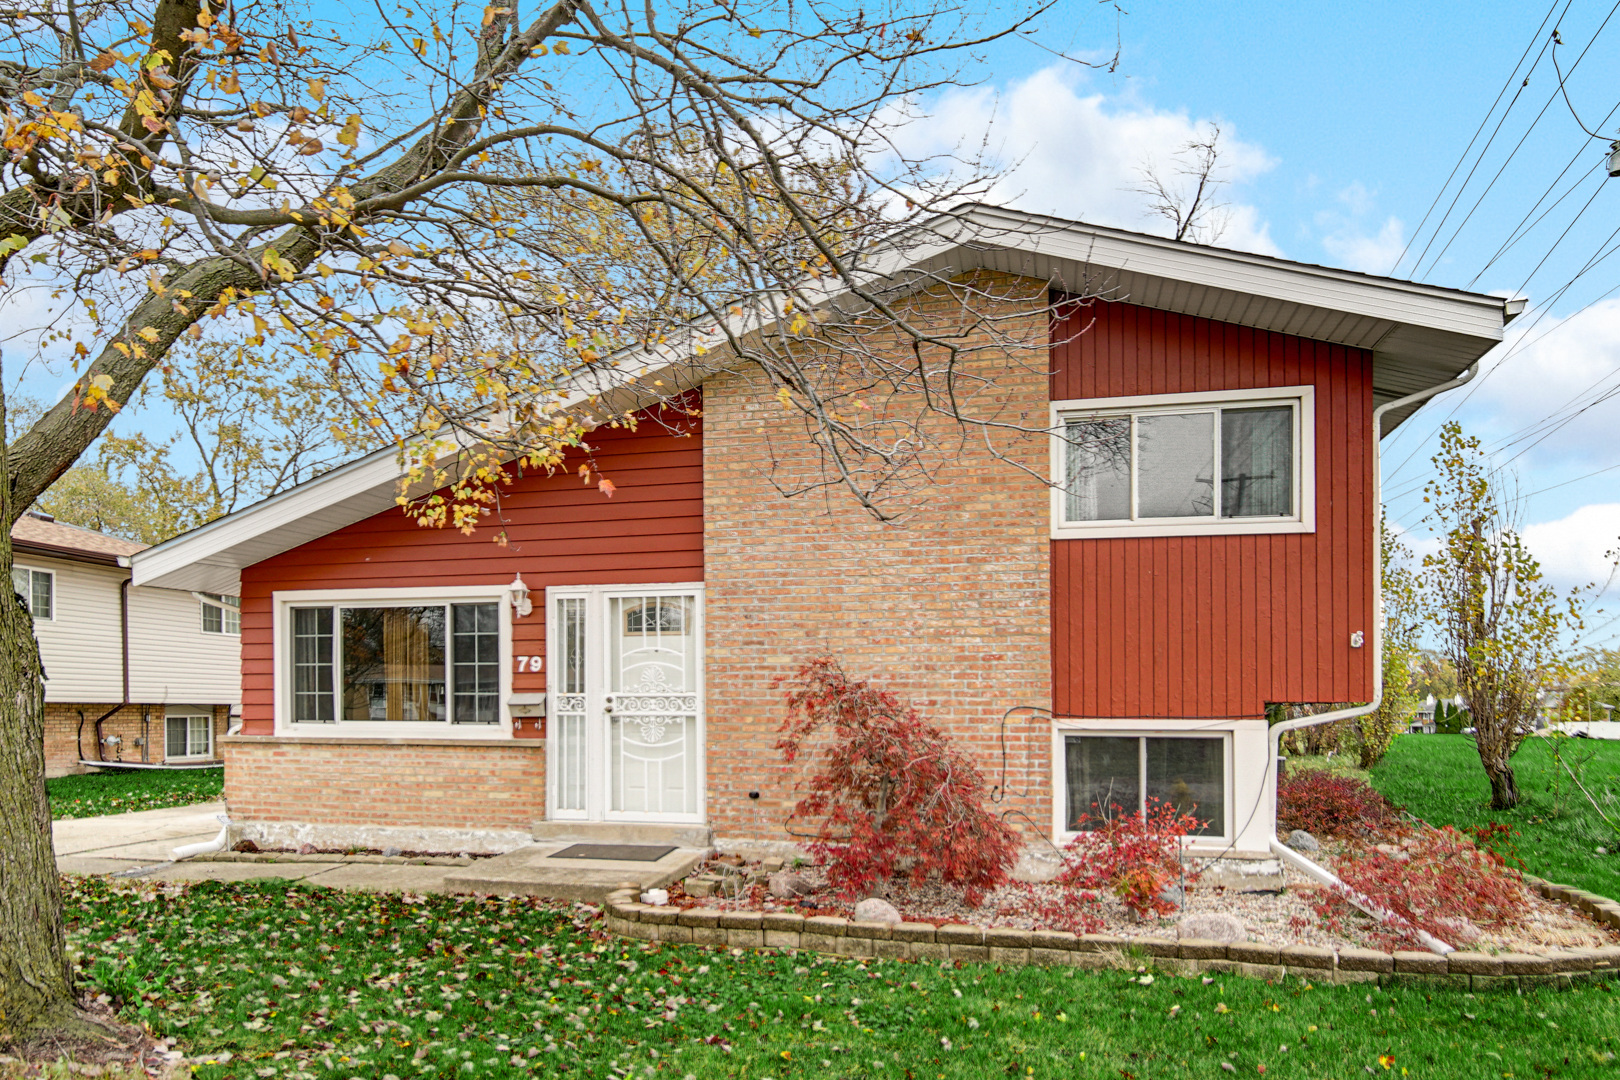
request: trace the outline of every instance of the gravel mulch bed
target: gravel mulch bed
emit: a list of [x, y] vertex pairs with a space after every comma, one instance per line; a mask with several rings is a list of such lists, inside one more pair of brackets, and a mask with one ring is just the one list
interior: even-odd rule
[[[1110, 893], [1097, 893], [1093, 902], [1076, 906], [1070, 898], [1079, 890], [1048, 883], [1013, 882], [988, 894], [978, 906], [968, 906], [957, 891], [936, 887], [914, 888], [898, 882], [886, 897], [907, 920], [1027, 929], [1073, 929], [1130, 938], [1176, 938], [1179, 919], [1204, 913], [1233, 915], [1243, 922], [1250, 940], [1279, 946], [1300, 945], [1330, 948], [1388, 948], [1389, 929], [1358, 912], [1345, 920], [1342, 933], [1323, 925], [1311, 901], [1322, 887], [1302, 874], [1284, 867], [1285, 888], [1271, 892], [1189, 882], [1181, 910], [1166, 918], [1140, 919]], [[1494, 952], [1544, 954], [1555, 949], [1620, 944], [1620, 933], [1587, 917], [1576, 908], [1545, 899], [1527, 888], [1530, 913], [1521, 929], [1508, 933], [1488, 933], [1477, 927], [1459, 925], [1449, 943], [1457, 947]], [[677, 906], [851, 917], [854, 905], [828, 888], [825, 868], [806, 865], [795, 870], [813, 889], [809, 895], [794, 901], [772, 897], [763, 881], [749, 886], [738, 896], [690, 897], [678, 883], [670, 887], [670, 902]], [[1089, 917], [1085, 926], [1068, 924], [1051, 913], [1081, 910]], [[742, 872], [759, 871], [758, 864], [744, 864]], [[717, 869], [712, 861], [694, 873]]]

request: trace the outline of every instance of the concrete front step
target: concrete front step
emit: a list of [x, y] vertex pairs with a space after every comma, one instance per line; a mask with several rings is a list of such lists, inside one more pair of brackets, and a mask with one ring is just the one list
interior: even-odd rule
[[706, 824], [664, 824], [620, 822], [541, 821], [533, 824], [531, 832], [536, 843], [551, 844], [582, 843], [668, 845], [685, 848], [708, 848], [712, 846], [712, 829]]
[[[550, 858], [552, 854], [580, 841], [570, 840], [534, 844], [488, 859], [480, 859], [472, 866], [447, 875], [444, 880], [447, 891], [504, 895], [526, 895], [603, 904], [610, 892], [634, 883], [639, 890], [666, 886], [687, 876], [710, 853], [707, 848], [678, 847], [655, 862]], [[609, 842], [592, 835], [586, 842]]]

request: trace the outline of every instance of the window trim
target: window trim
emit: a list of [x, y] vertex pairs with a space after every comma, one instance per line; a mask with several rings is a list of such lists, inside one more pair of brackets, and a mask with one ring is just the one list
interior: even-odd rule
[[28, 601], [30, 614], [35, 622], [57, 622], [57, 614], [60, 606], [59, 595], [56, 585], [57, 572], [54, 570], [14, 561], [12, 570], [28, 570], [32, 574], [43, 574], [50, 578], [51, 606], [51, 614], [43, 619], [32, 612], [32, 578], [30, 578], [30, 594]]
[[1182, 842], [1186, 848], [1212, 847], [1225, 848], [1234, 845], [1246, 826], [1240, 826], [1234, 816], [1237, 807], [1235, 746], [1237, 731], [1229, 726], [1211, 728], [1169, 727], [1161, 720], [1134, 721], [1126, 720], [1081, 721], [1073, 719], [1061, 719], [1052, 724], [1052, 788], [1053, 838], [1061, 845], [1082, 834], [1067, 827], [1066, 812], [1068, 798], [1065, 745], [1068, 737], [1177, 738], [1220, 738], [1223, 744], [1224, 832], [1218, 835], [1187, 836]]
[[[189, 762], [214, 760], [217, 747], [217, 739], [214, 716], [197, 712], [169, 713], [165, 712], [164, 723], [164, 762]], [[171, 755], [169, 751], [168, 722], [184, 718], [187, 722], [187, 743], [189, 749], [190, 735], [190, 721], [194, 719], [203, 719], [207, 720], [208, 741], [207, 750], [202, 754]]]
[[[341, 739], [460, 741], [506, 742], [514, 739], [509, 701], [512, 691], [512, 611], [507, 581], [498, 584], [433, 588], [391, 588], [277, 591], [272, 596], [274, 699], [274, 729], [276, 735]], [[398, 607], [480, 602], [496, 604], [498, 615], [498, 713], [496, 723], [457, 724], [449, 722], [383, 721], [346, 722], [340, 718], [330, 723], [295, 723], [292, 718], [291, 608], [311, 606], [352, 607]], [[341, 683], [341, 667], [334, 671], [334, 683]], [[341, 665], [341, 656], [334, 655], [334, 665]]]
[[[1245, 535], [1315, 532], [1316, 491], [1314, 385], [1303, 385], [1189, 393], [1060, 400], [1049, 404], [1052, 436], [1050, 523], [1052, 540], [1153, 536]], [[1237, 518], [1118, 520], [1077, 522], [1065, 521], [1067, 445], [1062, 432], [1070, 419], [1130, 413], [1139, 410], [1181, 407], [1249, 407], [1267, 404], [1294, 404], [1298, 410], [1295, 437], [1295, 514], [1286, 518]]]

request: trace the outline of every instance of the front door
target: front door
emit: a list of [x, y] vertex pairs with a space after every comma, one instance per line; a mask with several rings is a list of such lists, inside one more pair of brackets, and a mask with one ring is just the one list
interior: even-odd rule
[[552, 819], [693, 822], [703, 821], [702, 586], [548, 588], [548, 798]]

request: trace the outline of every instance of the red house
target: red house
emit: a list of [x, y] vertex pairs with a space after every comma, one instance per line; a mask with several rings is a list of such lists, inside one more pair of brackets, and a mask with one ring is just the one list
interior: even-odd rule
[[[257, 838], [505, 849], [539, 838], [664, 834], [689, 844], [786, 843], [795, 782], [773, 749], [784, 706], [771, 680], [823, 652], [908, 697], [976, 754], [1011, 822], [1060, 840], [1094, 801], [1172, 800], [1209, 821], [1199, 847], [1250, 856], [1268, 852], [1275, 810], [1265, 714], [1267, 703], [1370, 701], [1376, 676], [1377, 440], [1412, 412], [1414, 401], [1374, 419], [1376, 407], [1447, 384], [1497, 343], [1517, 306], [1501, 299], [979, 206], [946, 221], [887, 268], [1020, 282], [1042, 298], [999, 324], [1041, 344], [1041, 363], [1003, 363], [989, 404], [1044, 434], [1010, 434], [998, 455], [971, 449], [945, 466], [923, 509], [904, 529], [881, 524], [837, 496], [784, 499], [773, 484], [797, 459], [775, 393], [741, 373], [719, 372], [702, 381], [700, 415], [591, 434], [597, 466], [618, 488], [608, 500], [567, 471], [518, 479], [503, 500], [507, 544], [419, 526], [396, 507], [397, 455], [380, 452], [134, 557], [135, 583], [241, 597], [243, 727], [224, 741], [230, 811]], [[1084, 291], [1096, 297], [1052, 309], [1043, 301]]]

